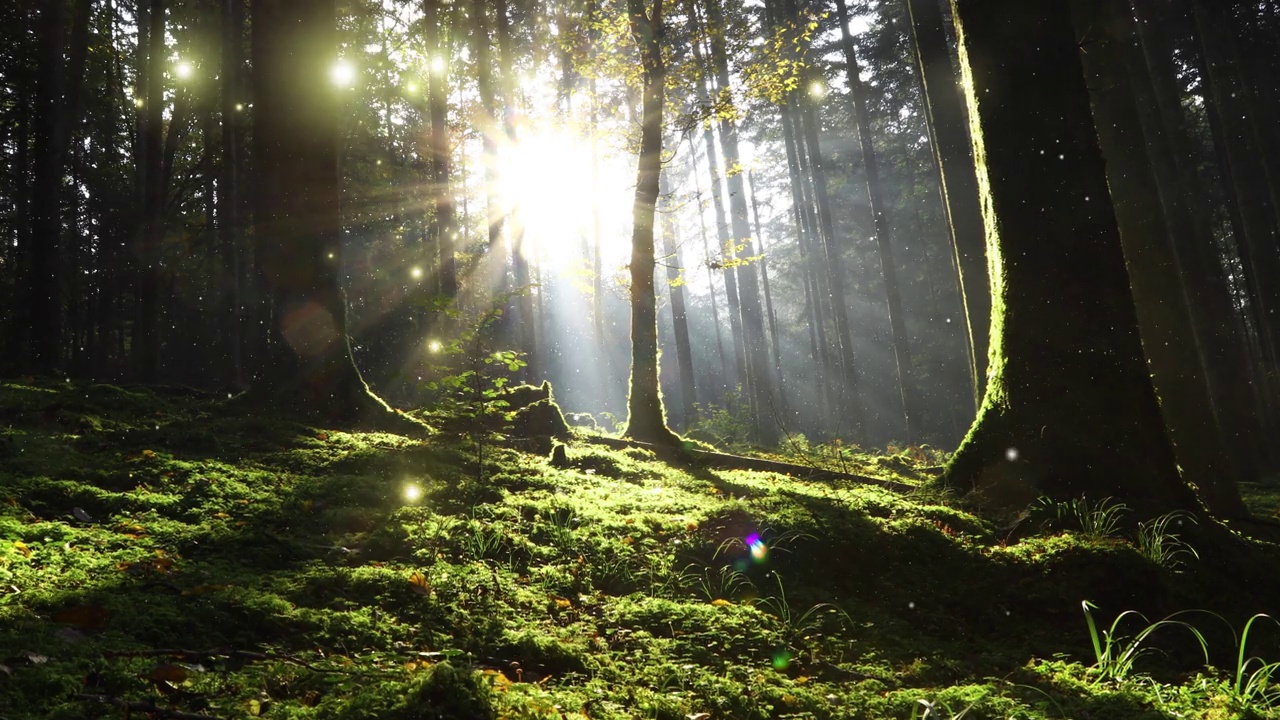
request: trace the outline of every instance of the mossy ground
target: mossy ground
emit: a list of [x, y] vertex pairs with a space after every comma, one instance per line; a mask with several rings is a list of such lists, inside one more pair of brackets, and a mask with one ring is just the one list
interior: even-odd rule
[[[1270, 609], [1244, 578], [1192, 560], [1179, 573], [1153, 564], [1127, 539], [1056, 531], [1013, 536], [1002, 525], [927, 491], [899, 494], [850, 482], [811, 482], [769, 473], [669, 466], [645, 452], [570, 442], [565, 463], [500, 445], [485, 448], [483, 469], [466, 441], [441, 435], [426, 440], [310, 427], [275, 418], [232, 416], [213, 401], [111, 386], [11, 381], [0, 385], [0, 718], [84, 718], [143, 716], [311, 718], [951, 718], [1226, 718], [1268, 714], [1262, 703], [1232, 699], [1224, 671], [1206, 669], [1188, 632], [1158, 630], [1130, 679], [1104, 683], [1096, 674], [1080, 601], [1092, 600], [1106, 620], [1129, 608], [1155, 618], [1192, 607], [1218, 611], [1238, 630], [1250, 614]], [[911, 484], [927, 478], [937, 456], [912, 448], [881, 455], [849, 454], [850, 469]], [[1234, 668], [1234, 647], [1225, 625], [1206, 615], [1201, 622], [1218, 667]], [[1257, 630], [1250, 650], [1278, 660], [1278, 627]], [[1276, 570], [1269, 547], [1252, 542], [1258, 576]], [[1258, 506], [1274, 514], [1276, 488], [1249, 486]]]

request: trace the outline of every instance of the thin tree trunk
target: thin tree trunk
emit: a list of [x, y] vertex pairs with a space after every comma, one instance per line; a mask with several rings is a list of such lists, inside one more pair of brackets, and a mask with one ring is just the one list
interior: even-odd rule
[[667, 173], [663, 172], [660, 178], [660, 193], [664, 208], [662, 216], [662, 236], [664, 260], [671, 302], [673, 336], [679, 373], [682, 407], [683, 429], [688, 430], [697, 420], [697, 399], [692, 351], [687, 318], [680, 254], [677, 235], [677, 226]]
[[761, 257], [759, 263], [761, 283], [763, 294], [774, 363], [773, 368], [778, 381], [778, 411], [785, 428], [790, 416], [788, 395], [786, 387], [780, 337], [770, 289], [768, 270], [769, 259], [762, 233], [754, 174], [748, 170], [748, 182], [750, 186], [750, 198], [756, 241], [760, 249]]
[[914, 403], [917, 390], [910, 346], [892, 249], [892, 231], [880, 176], [878, 159], [874, 147], [866, 101], [867, 90], [860, 77], [860, 66], [848, 25], [848, 13], [845, 0], [836, 0], [837, 17], [841, 28], [843, 53], [846, 61], [846, 74], [866, 177], [867, 192], [875, 229], [877, 252], [884, 282], [893, 349], [898, 373], [899, 391], [907, 442], [913, 444], [917, 441], [918, 429]]
[[652, 12], [646, 12], [644, 0], [628, 0], [627, 5], [631, 33], [640, 49], [643, 85], [641, 139], [633, 217], [632, 250], [630, 273], [632, 361], [626, 437], [642, 441], [669, 444], [679, 441], [666, 425], [658, 375], [657, 319], [655, 290], [654, 223], [661, 170], [662, 137], [665, 88], [665, 70], [662, 51], [663, 0], [654, 0]]
[[718, 355], [721, 369], [720, 382], [714, 386], [720, 389], [712, 400], [723, 402], [724, 389], [729, 377], [727, 357], [725, 352], [715, 286], [715, 273], [713, 269], [710, 248], [705, 220], [705, 206], [698, 173], [696, 150], [691, 134], [686, 136], [690, 152], [690, 174], [695, 186], [697, 209], [696, 211], [704, 253], [704, 262], [707, 269], [710, 301]]
[[987, 349], [990, 330], [990, 299], [981, 211], [973, 159], [968, 139], [967, 118], [946, 38], [939, 0], [907, 0], [935, 164], [938, 173], [965, 315], [965, 333], [976, 408], [985, 389], [987, 370]]
[[450, 49], [444, 39], [448, 27], [446, 13], [442, 11], [441, 0], [423, 0], [424, 23], [427, 52], [430, 62], [428, 88], [428, 101], [430, 120], [431, 169], [429, 174], [435, 209], [432, 225], [435, 242], [439, 255], [438, 281], [441, 295], [450, 298], [457, 297], [458, 285], [455, 256], [456, 212], [451, 185], [451, 149], [448, 128], [449, 63]]
[[[767, 446], [775, 445], [780, 437], [777, 414], [780, 410], [775, 393], [765, 328], [765, 319], [758, 277], [753, 263], [749, 260], [755, 256], [739, 149], [738, 128], [724, 113], [720, 113], [719, 134], [724, 153], [731, 224], [734, 244], [741, 247], [741, 257], [749, 259], [737, 270], [744, 340], [751, 386], [752, 405], [755, 409], [754, 426], [756, 440]], [[719, 104], [733, 105], [727, 50], [727, 26], [720, 0], [704, 0], [707, 11], [707, 25], [712, 62], [720, 93]]]
[[222, 0], [221, 65], [221, 119], [222, 165], [219, 178], [218, 201], [218, 242], [221, 259], [219, 270], [221, 289], [221, 345], [226, 357], [224, 381], [234, 388], [243, 383], [240, 326], [241, 288], [241, 258], [239, 196], [240, 191], [239, 162], [240, 152], [238, 127], [243, 103], [242, 87], [244, 11], [242, 0]]

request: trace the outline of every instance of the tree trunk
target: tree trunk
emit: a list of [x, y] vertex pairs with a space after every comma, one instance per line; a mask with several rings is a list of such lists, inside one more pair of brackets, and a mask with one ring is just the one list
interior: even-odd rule
[[1124, 500], [1141, 513], [1199, 506], [1190, 488], [1181, 481], [1145, 363], [1116, 222], [1067, 5], [1061, 3], [1029, 4], [1021, 0], [952, 0], [969, 113], [990, 258], [993, 313], [989, 385], [976, 420], [947, 468], [948, 484], [982, 492], [989, 501], [1004, 507], [1023, 507], [1042, 494], [1058, 500], [1086, 495]]
[[240, 331], [241, 279], [241, 256], [239, 199], [239, 126], [243, 102], [241, 75], [244, 62], [243, 55], [244, 10], [242, 0], [222, 0], [221, 65], [221, 119], [222, 165], [219, 177], [218, 198], [218, 241], [221, 258], [219, 273], [221, 288], [221, 345], [226, 356], [224, 381], [234, 388], [242, 383], [242, 364]]
[[[744, 339], [754, 414], [754, 434], [757, 441], [767, 446], [775, 445], [779, 438], [779, 408], [769, 357], [764, 314], [758, 276], [751, 258], [755, 257], [740, 155], [737, 124], [722, 112], [719, 116], [719, 133], [724, 153], [733, 245], [741, 247], [741, 257], [747, 259], [737, 270]], [[718, 104], [731, 109], [734, 104], [730, 82], [727, 46], [728, 29], [720, 0], [704, 0], [707, 11], [708, 38], [720, 96]]]
[[709, 293], [712, 318], [721, 373], [719, 381], [715, 386], [719, 390], [714, 393], [713, 401], [723, 402], [725, 388], [730, 377], [722, 333], [722, 329], [716, 295], [715, 276], [705, 220], [705, 204], [699, 178], [695, 145], [691, 133], [685, 136], [688, 142], [690, 154], [690, 175], [695, 186], [696, 211], [704, 254], [704, 262], [707, 269]]
[[164, 233], [164, 181], [162, 169], [165, 43], [165, 0], [150, 0], [147, 56], [147, 90], [143, 106], [141, 133], [143, 172], [141, 224], [139, 230], [140, 245], [137, 262], [138, 272], [138, 316], [135, 326], [133, 347], [134, 353], [133, 366], [138, 377], [145, 382], [156, 382], [159, 378], [161, 362], [160, 246]]
[[662, 54], [663, 19], [663, 0], [654, 0], [652, 12], [646, 12], [644, 0], [628, 0], [627, 7], [631, 34], [639, 47], [642, 69], [642, 109], [641, 140], [633, 215], [632, 252], [630, 267], [631, 333], [632, 355], [627, 427], [624, 434], [628, 438], [653, 443], [674, 444], [679, 440], [666, 426], [658, 375], [657, 321], [655, 287], [654, 223], [661, 168], [662, 137], [665, 88], [665, 70]]
[[439, 257], [438, 280], [441, 294], [449, 299], [457, 296], [458, 288], [455, 256], [456, 214], [451, 185], [451, 148], [448, 130], [449, 58], [451, 53], [443, 39], [448, 29], [445, 15], [441, 11], [441, 0], [424, 0], [423, 7], [426, 48], [429, 62], [428, 100], [430, 124], [431, 169], [429, 175], [435, 209], [432, 226]]
[[1205, 505], [1218, 516], [1238, 518], [1248, 514], [1238, 492], [1237, 474], [1226, 451], [1200, 351], [1203, 343], [1192, 324], [1180, 259], [1172, 246], [1157, 192], [1157, 181], [1146, 153], [1142, 126], [1126, 71], [1124, 47], [1133, 44], [1131, 14], [1124, 0], [1075, 0], [1073, 11], [1085, 51], [1080, 56], [1092, 94], [1093, 111], [1137, 312], [1141, 337], [1162, 413], [1184, 473], [1198, 488]]
[[370, 393], [354, 364], [347, 334], [346, 305], [339, 281], [341, 262], [341, 225], [338, 159], [338, 130], [339, 88], [315, 80], [326, 77], [337, 44], [334, 0], [253, 0], [254, 64], [258, 79], [254, 141], [260, 163], [259, 204], [255, 240], [261, 273], [274, 302], [272, 357], [262, 358], [257, 391], [278, 406], [331, 421], [349, 422], [372, 417], [377, 421], [391, 416], [387, 406]]
[[662, 218], [662, 236], [664, 259], [671, 302], [673, 336], [679, 372], [679, 384], [681, 392], [683, 426], [686, 431], [697, 419], [695, 375], [686, 309], [682, 272], [683, 266], [677, 238], [677, 225], [674, 205], [671, 201], [668, 177], [664, 171], [660, 178], [660, 194], [665, 206]]
[[66, 132], [63, 99], [65, 88], [63, 3], [59, 0], [44, 0], [39, 13], [40, 51], [37, 60], [36, 76], [34, 165], [31, 212], [30, 278], [28, 282], [30, 315], [29, 356], [24, 364], [26, 371], [32, 373], [55, 373], [62, 369], [62, 286], [63, 282], [60, 203], [62, 182], [61, 139]]
[[786, 430], [786, 424], [790, 419], [789, 404], [783, 367], [783, 360], [780, 339], [769, 280], [768, 268], [769, 260], [762, 233], [754, 174], [748, 170], [748, 181], [750, 185], [750, 198], [756, 241], [761, 253], [759, 264], [761, 284], [774, 362], [773, 369], [778, 381], [778, 411], [781, 422]]
[[709, 189], [713, 206], [718, 240], [717, 263], [723, 274], [734, 359], [734, 375], [725, 377], [731, 389], [740, 386], [749, 390], [750, 383], [737, 278], [737, 268], [732, 259], [735, 255], [719, 171], [719, 153], [709, 114], [714, 110], [708, 87], [708, 78], [712, 73], [702, 49], [701, 35], [715, 30], [699, 25], [695, 0], [686, 0], [686, 9], [690, 32], [695, 37], [691, 45], [698, 76], [694, 86], [698, 107], [709, 116], [701, 121], [709, 177], [711, 182]]
[[907, 0], [932, 150], [940, 181], [965, 315], [965, 337], [970, 355], [970, 367], [976, 408], [985, 389], [988, 364], [987, 349], [990, 330], [990, 301], [983, 225], [973, 158], [968, 139], [968, 122], [945, 34], [943, 17], [938, 0]]
[[877, 252], [885, 287], [887, 306], [891, 330], [891, 338], [898, 374], [899, 393], [907, 442], [911, 445], [917, 441], [918, 429], [914, 402], [917, 391], [910, 347], [892, 250], [892, 231], [879, 172], [879, 166], [871, 132], [870, 119], [866, 103], [866, 88], [860, 77], [860, 66], [848, 25], [848, 14], [845, 0], [836, 0], [837, 17], [841, 28], [843, 53], [846, 61], [846, 74], [866, 177], [866, 187], [875, 229]]

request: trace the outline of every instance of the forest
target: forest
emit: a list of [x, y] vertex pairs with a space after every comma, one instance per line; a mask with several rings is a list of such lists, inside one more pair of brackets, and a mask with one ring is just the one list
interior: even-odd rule
[[1280, 0], [33, 0], [0, 4], [0, 680], [0, 720], [297, 718], [321, 720], [915, 718], [1140, 720], [1280, 718], [1280, 103]]

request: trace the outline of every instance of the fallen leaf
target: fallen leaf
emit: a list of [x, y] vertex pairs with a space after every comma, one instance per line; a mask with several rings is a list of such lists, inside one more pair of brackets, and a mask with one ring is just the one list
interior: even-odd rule
[[217, 519], [228, 519], [232, 516], [224, 512], [219, 512], [215, 513], [211, 516]]
[[710, 604], [716, 607], [721, 607], [734, 605], [731, 601], [721, 598], [713, 600]]
[[324, 432], [319, 432], [316, 436], [317, 439], [321, 441], [328, 441], [329, 437], [328, 433]]
[[623, 538], [622, 543], [629, 546], [634, 544], [635, 538], [631, 536]]
[[25, 655], [26, 659], [33, 665], [43, 665], [47, 663], [49, 659], [47, 656], [28, 651]]
[[56, 613], [51, 617], [53, 621], [60, 624], [73, 625], [86, 630], [95, 630], [102, 629], [112, 614], [111, 610], [102, 607], [81, 605], [67, 608]]
[[25, 557], [29, 558], [32, 554], [32, 552], [28, 546], [24, 543], [20, 541], [15, 541], [13, 545], [15, 549]]
[[708, 720], [712, 717], [710, 713], [702, 712], [700, 713], [695, 713], [686, 715], [687, 720]]
[[691, 532], [695, 532], [698, 528], [697, 524], [693, 522], [686, 523], [686, 531]]
[[261, 704], [259, 700], [255, 699], [250, 699], [248, 702], [248, 707], [250, 715], [257, 717], [261, 715]]
[[426, 577], [422, 572], [415, 571], [408, 577], [408, 581], [411, 585], [414, 592], [424, 595], [430, 593], [430, 586]]
[[569, 609], [572, 605], [571, 601], [566, 598], [553, 596], [556, 606], [563, 609]]
[[155, 451], [149, 449], [145, 449], [141, 451], [141, 457], [148, 459], [154, 458], [156, 455]]
[[159, 682], [181, 683], [187, 679], [188, 673], [186, 669], [179, 665], [168, 663], [164, 663], [153, 667], [148, 676], [152, 681]]
[[73, 507], [72, 512], [73, 516], [79, 521], [87, 523], [93, 522], [92, 517], [83, 509], [79, 507]]

